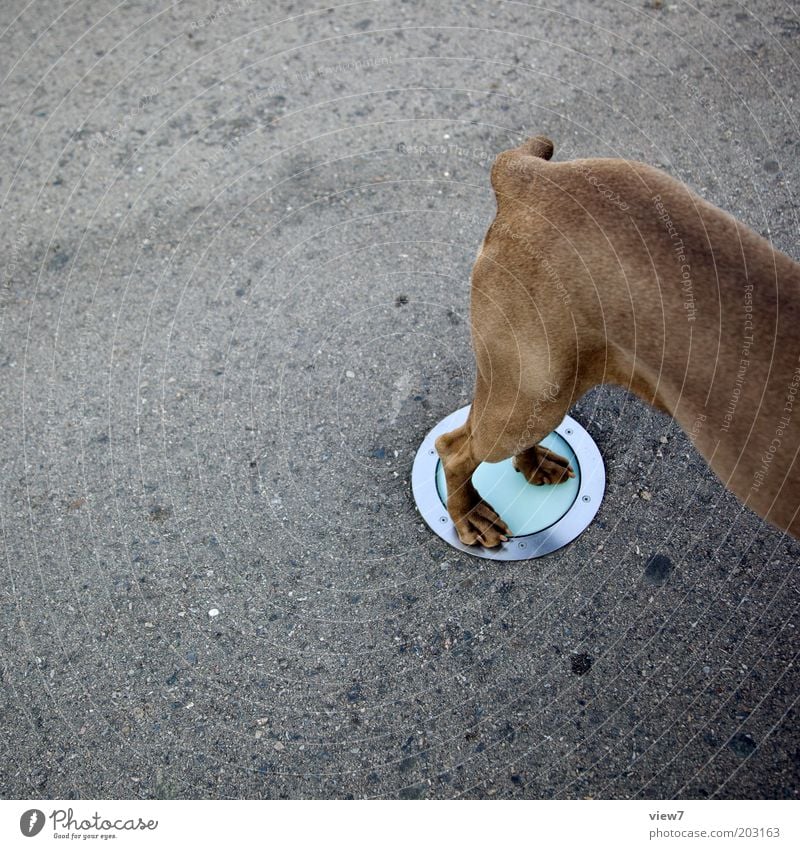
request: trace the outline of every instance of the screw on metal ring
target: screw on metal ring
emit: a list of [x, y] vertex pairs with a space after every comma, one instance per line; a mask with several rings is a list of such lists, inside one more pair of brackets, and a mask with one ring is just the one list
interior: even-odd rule
[[591, 501], [591, 497], [588, 495], [583, 495], [582, 497], [582, 501], [587, 503]]

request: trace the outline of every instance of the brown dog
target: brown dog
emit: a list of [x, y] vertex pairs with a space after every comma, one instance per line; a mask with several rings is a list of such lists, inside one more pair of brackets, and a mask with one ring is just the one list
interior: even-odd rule
[[554, 145], [542, 136], [497, 156], [491, 175], [498, 211], [483, 241], [472, 273], [471, 318], [477, 373], [474, 399], [467, 422], [435, 442], [446, 473], [449, 512], [463, 543], [495, 547], [510, 535], [508, 527], [472, 486], [471, 476], [479, 464], [514, 457], [515, 466], [532, 484], [559, 483], [572, 474], [566, 460], [537, 445], [588, 389], [604, 381], [621, 385], [676, 419], [725, 485], [748, 506], [781, 529], [800, 535], [800, 266], [741, 223], [662, 172], [639, 162], [607, 159], [549, 162]]

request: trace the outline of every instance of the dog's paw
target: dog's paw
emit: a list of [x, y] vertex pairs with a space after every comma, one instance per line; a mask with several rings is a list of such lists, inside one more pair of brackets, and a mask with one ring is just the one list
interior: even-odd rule
[[515, 469], [524, 475], [528, 482], [535, 485], [545, 485], [562, 483], [576, 476], [568, 460], [544, 447], [537, 445], [524, 452], [515, 456], [513, 462]]
[[482, 500], [478, 500], [471, 509], [455, 522], [456, 531], [461, 542], [467, 545], [481, 545], [487, 548], [493, 548], [508, 540], [513, 534], [506, 524], [489, 504]]

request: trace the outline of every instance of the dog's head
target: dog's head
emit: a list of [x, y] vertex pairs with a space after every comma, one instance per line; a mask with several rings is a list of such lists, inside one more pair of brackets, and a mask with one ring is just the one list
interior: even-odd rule
[[537, 168], [541, 166], [542, 160], [548, 160], [552, 157], [554, 150], [553, 142], [549, 138], [540, 135], [530, 138], [516, 148], [502, 152], [496, 157], [491, 173], [491, 182], [499, 201], [501, 195], [515, 195], [515, 187], [532, 179], [535, 175]]

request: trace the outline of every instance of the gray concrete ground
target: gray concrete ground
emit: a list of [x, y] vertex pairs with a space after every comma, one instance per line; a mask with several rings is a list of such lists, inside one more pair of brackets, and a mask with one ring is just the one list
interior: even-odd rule
[[572, 412], [595, 437], [608, 466], [608, 493], [596, 521], [575, 544], [541, 561], [498, 565], [450, 550], [421, 523], [409, 490], [413, 453], [430, 426], [470, 398], [473, 369], [467, 319], [468, 271], [494, 207], [487, 170], [494, 154], [539, 131], [555, 139], [558, 158], [613, 154], [658, 164], [798, 257], [798, 9], [788, 2], [681, 2], [356, 2], [328, 9], [308, 2], [5, 3], [2, 8], [2, 270], [0, 352], [2, 578], [0, 582], [0, 793], [5, 797], [115, 798], [264, 797], [796, 797], [798, 790], [797, 657], [798, 546], [738, 507], [671, 421], [615, 388], [594, 389]]

